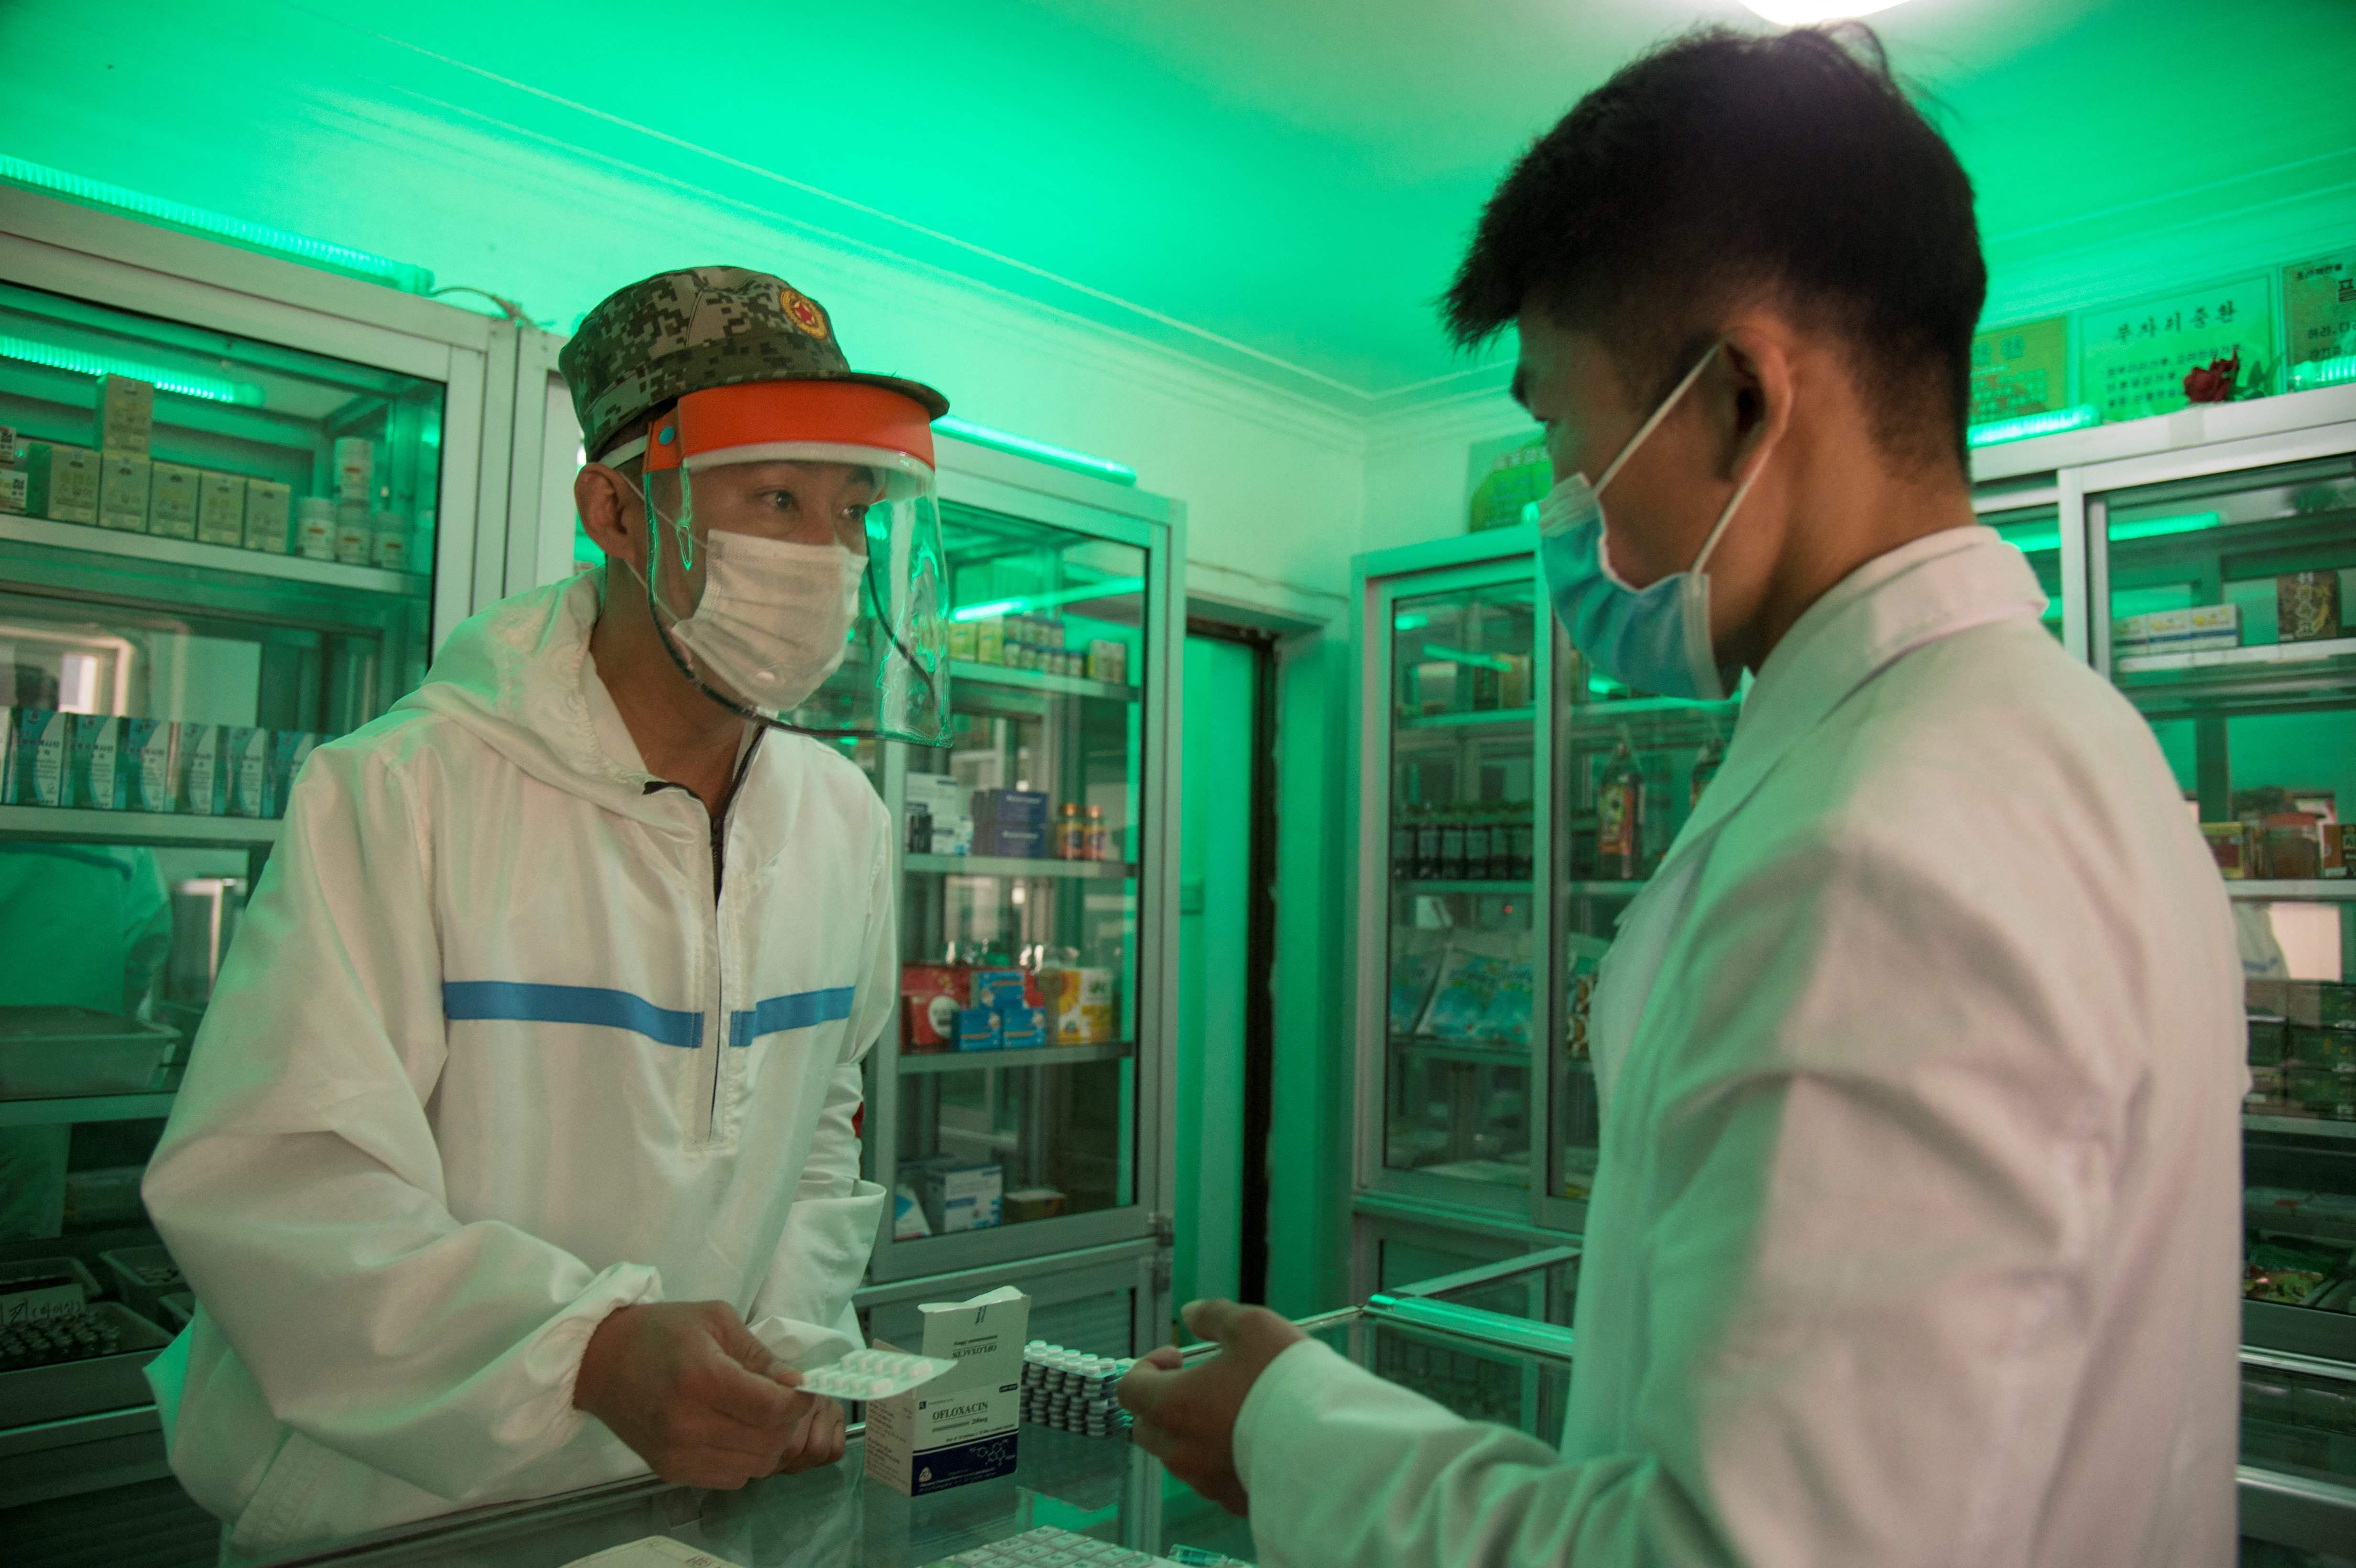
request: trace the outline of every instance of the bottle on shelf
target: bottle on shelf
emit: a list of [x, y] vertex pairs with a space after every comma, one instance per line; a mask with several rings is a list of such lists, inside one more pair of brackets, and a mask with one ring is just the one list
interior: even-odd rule
[[1440, 832], [1440, 867], [1437, 874], [1439, 880], [1454, 881], [1465, 880], [1466, 819], [1462, 806], [1451, 806], [1442, 816]]
[[1420, 807], [1413, 805], [1395, 806], [1390, 833], [1391, 876], [1395, 881], [1415, 880], [1418, 870], [1416, 848]]
[[1416, 824], [1415, 880], [1430, 880], [1439, 879], [1441, 856], [1441, 829], [1437, 809], [1429, 805], [1417, 807]]
[[1055, 857], [1064, 860], [1080, 860], [1087, 859], [1087, 825], [1077, 803], [1066, 800], [1061, 807], [1055, 839]]
[[1492, 861], [1494, 808], [1486, 804], [1478, 804], [1467, 808], [1464, 844], [1464, 877], [1466, 880], [1483, 881], [1491, 880], [1496, 875]]
[[1505, 809], [1508, 816], [1508, 880], [1531, 881], [1535, 875], [1535, 819], [1531, 801], [1507, 803]]
[[1643, 773], [1635, 763], [1630, 736], [1623, 731], [1606, 766], [1599, 793], [1596, 877], [1603, 880], [1634, 880], [1642, 876], [1644, 849], [1643, 819], [1644, 787]]
[[1087, 809], [1086, 832], [1086, 859], [1098, 861], [1107, 861], [1114, 859], [1111, 848], [1108, 825], [1102, 805], [1089, 805]]

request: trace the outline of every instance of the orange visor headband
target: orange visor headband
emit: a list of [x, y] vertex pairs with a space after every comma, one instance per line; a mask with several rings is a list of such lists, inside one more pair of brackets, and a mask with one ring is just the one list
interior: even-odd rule
[[913, 399], [885, 388], [858, 382], [800, 379], [735, 384], [691, 391], [649, 429], [644, 467], [647, 472], [680, 468], [689, 458], [736, 449], [795, 443], [855, 445], [898, 452], [933, 469], [935, 461], [932, 430], [926, 409]]

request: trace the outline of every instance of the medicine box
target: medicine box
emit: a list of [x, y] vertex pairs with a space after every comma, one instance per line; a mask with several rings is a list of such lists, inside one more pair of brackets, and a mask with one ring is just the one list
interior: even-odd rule
[[1004, 1050], [1036, 1049], [1048, 1043], [1043, 1009], [1030, 1007], [1001, 1010], [1000, 1045]]
[[264, 814], [272, 817], [284, 816], [291, 791], [303, 765], [320, 741], [321, 736], [310, 731], [282, 731], [273, 733]]
[[223, 775], [221, 766], [221, 726], [209, 723], [183, 722], [177, 725], [177, 795], [178, 811], [195, 816], [220, 816], [224, 810]]
[[70, 764], [66, 803], [72, 807], [113, 811], [122, 806], [119, 759], [125, 720], [115, 716], [77, 715], [71, 717]]
[[9, 710], [10, 718], [5, 800], [14, 805], [63, 805], [69, 787], [72, 716], [49, 709], [19, 708]]
[[960, 1051], [998, 1050], [1000, 1046], [1001, 1025], [1000, 1016], [995, 1010], [981, 1007], [969, 1007], [958, 1009], [956, 1015], [955, 1048]]
[[868, 1476], [911, 1498], [1012, 1474], [1015, 1470], [1023, 1363], [1031, 1302], [1022, 1292], [1009, 1285], [961, 1302], [923, 1304], [917, 1308], [924, 1323], [921, 1353], [956, 1361], [957, 1369], [911, 1392], [866, 1403], [865, 1469]]
[[28, 483], [27, 515], [61, 522], [94, 524], [99, 520], [101, 459], [95, 449], [50, 443], [34, 443], [27, 449], [27, 468]]
[[174, 748], [177, 728], [168, 720], [126, 718], [116, 762], [120, 808], [132, 811], [169, 812], [175, 809], [176, 780]]
[[247, 482], [242, 476], [211, 472], [199, 473], [197, 534], [198, 541], [240, 548], [243, 542]]
[[904, 964], [900, 986], [903, 1001], [902, 1048], [904, 1051], [939, 1051], [953, 1049], [957, 1041], [958, 1014], [969, 1004], [970, 970], [960, 965]]
[[1042, 792], [1011, 789], [991, 789], [974, 792], [972, 805], [974, 853], [984, 856], [1026, 859], [1044, 857], [1047, 851], [1048, 796]]
[[938, 855], [962, 855], [970, 853], [972, 846], [972, 823], [969, 809], [969, 794], [953, 776], [911, 772], [906, 774], [904, 787], [906, 809], [912, 812], [920, 805], [931, 815], [931, 853]]
[[[188, 540], [196, 539], [200, 495], [200, 471], [191, 466], [157, 461], [150, 464], [152, 484], [146, 531], [157, 537]], [[110, 453], [109, 464], [118, 460]]]
[[152, 383], [118, 374], [109, 373], [100, 376], [98, 391], [99, 410], [98, 445], [105, 452], [146, 457], [151, 450], [155, 389]]
[[997, 1227], [1001, 1221], [1003, 1189], [1002, 1168], [995, 1163], [955, 1164], [941, 1163], [922, 1167], [916, 1173], [918, 1194], [935, 1233], [939, 1234]]
[[250, 479], [246, 482], [242, 539], [244, 548], [284, 555], [289, 550], [289, 528], [291, 517], [291, 490], [285, 484], [262, 479]]
[[20, 454], [20, 443], [17, 431], [12, 427], [0, 424], [0, 465], [15, 464]]
[[0, 467], [0, 513], [24, 516], [29, 509], [29, 475], [22, 470], [10, 467]]
[[256, 818], [268, 816], [268, 791], [272, 756], [272, 732], [264, 729], [241, 726], [220, 727], [220, 763], [223, 815]]
[[109, 453], [101, 458], [100, 498], [97, 520], [102, 528], [128, 532], [147, 532], [151, 496], [151, 462], [146, 457], [134, 454]]

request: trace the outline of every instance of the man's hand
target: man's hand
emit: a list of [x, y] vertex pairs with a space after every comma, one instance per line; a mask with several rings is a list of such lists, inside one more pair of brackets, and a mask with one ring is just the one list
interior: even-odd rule
[[723, 1489], [736, 1489], [751, 1479], [812, 1467], [840, 1459], [844, 1448], [843, 1409], [830, 1398], [798, 1392], [798, 1374], [781, 1366], [724, 1301], [638, 1305], [616, 1309], [600, 1324], [584, 1349], [573, 1404], [602, 1421], [667, 1482]]
[[1242, 1406], [1259, 1376], [1278, 1355], [1305, 1336], [1283, 1317], [1263, 1307], [1246, 1307], [1226, 1299], [1191, 1302], [1182, 1317], [1192, 1332], [1222, 1347], [1216, 1356], [1189, 1370], [1175, 1347], [1159, 1348], [1144, 1358], [1122, 1379], [1118, 1392], [1122, 1403], [1135, 1415], [1134, 1438], [1184, 1483], [1236, 1515], [1247, 1515], [1249, 1504], [1235, 1467], [1232, 1434]]

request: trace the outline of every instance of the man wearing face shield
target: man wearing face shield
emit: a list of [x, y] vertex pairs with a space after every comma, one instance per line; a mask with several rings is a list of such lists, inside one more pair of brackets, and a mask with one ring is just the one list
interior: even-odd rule
[[1655, 874], [1622, 917], [1589, 1014], [1602, 1132], [1575, 1305], [1577, 1358], [1560, 1446], [1470, 1421], [1359, 1370], [1265, 1311], [1197, 1302], [1188, 1322], [1222, 1350], [1192, 1369], [1165, 1349], [1124, 1381], [1140, 1440], [1205, 1492], [1250, 1518], [1267, 1566], [1606, 1565], [2208, 1564], [2230, 1562], [2235, 1532], [2242, 976], [2227, 901], [2151, 731], [2122, 698], [2040, 627], [2045, 600], [2029, 566], [1973, 515], [1964, 429], [1969, 348], [1986, 288], [1967, 178], [1870, 42], [1804, 29], [1765, 39], [1705, 32], [1625, 67], [1535, 145], [1493, 197], [1448, 303], [1462, 341], [1519, 325], [1518, 398], [1545, 426], [1559, 485], [1542, 508], [1538, 566], [1569, 637], [1601, 671], [1646, 694], [1714, 699], [1753, 676], [1730, 749]]
[[859, 1174], [860, 1063], [897, 1001], [891, 839], [882, 802], [840, 743], [865, 734], [940, 739], [947, 645], [929, 424], [947, 402], [922, 384], [852, 372], [821, 307], [772, 275], [704, 267], [645, 279], [592, 310], [562, 357], [591, 454], [574, 494], [607, 567], [505, 601], [453, 631], [423, 684], [378, 723], [316, 751], [292, 794], [285, 828], [225, 967], [144, 1197], [198, 1296], [198, 1317], [151, 1369], [177, 1473], [228, 1524], [230, 1553], [274, 1552], [471, 1506], [641, 1474], [722, 1488], [841, 1456], [841, 1407], [798, 1389], [795, 1370], [830, 1362], [860, 1342], [852, 1305], [885, 1198]]

